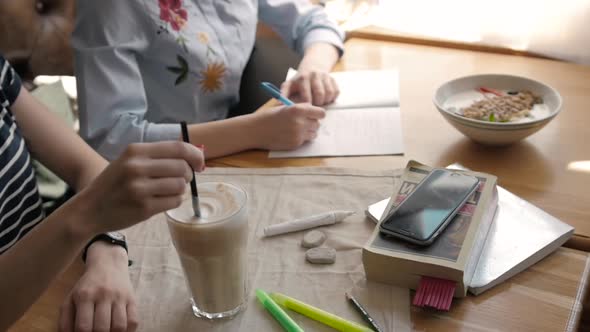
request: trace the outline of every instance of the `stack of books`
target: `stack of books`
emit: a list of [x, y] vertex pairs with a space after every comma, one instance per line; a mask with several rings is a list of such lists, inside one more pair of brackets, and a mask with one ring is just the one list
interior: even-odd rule
[[[504, 281], [537, 262], [558, 248], [573, 235], [574, 229], [521, 198], [496, 185], [495, 177], [481, 173], [469, 172], [457, 164], [448, 168], [461, 169], [480, 178], [484, 183], [467, 204], [471, 204], [472, 208], [462, 210], [433, 244], [427, 247], [416, 246], [402, 241], [382, 236], [376, 228], [363, 250], [363, 261], [367, 279], [415, 289], [419, 286], [422, 277], [430, 277], [452, 281], [456, 283], [454, 296], [465, 296], [467, 292], [477, 295]], [[408, 164], [400, 185], [393, 196], [370, 206], [365, 213], [377, 223], [383, 214], [398, 205], [430, 171], [430, 167], [412, 161]]]

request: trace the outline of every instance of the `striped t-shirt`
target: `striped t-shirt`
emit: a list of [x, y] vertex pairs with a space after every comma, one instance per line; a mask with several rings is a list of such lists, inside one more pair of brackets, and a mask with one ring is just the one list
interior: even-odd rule
[[7, 250], [44, 218], [41, 200], [38, 192], [35, 174], [32, 168], [30, 155], [10, 108], [12, 104], [17, 98], [21, 88], [21, 82], [18, 76], [6, 60], [0, 55], [0, 185], [0, 255]]

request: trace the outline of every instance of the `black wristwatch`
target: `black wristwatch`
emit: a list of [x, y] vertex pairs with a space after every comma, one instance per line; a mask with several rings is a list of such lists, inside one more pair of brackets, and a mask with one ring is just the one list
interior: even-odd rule
[[[127, 253], [128, 249], [125, 237], [122, 233], [118, 232], [109, 232], [107, 233], [100, 234], [91, 239], [85, 247], [82, 254], [82, 261], [86, 262], [87, 253], [88, 249], [94, 242], [99, 241], [103, 241], [115, 245], [120, 246], [124, 248]], [[129, 259], [128, 264], [130, 266], [132, 262]]]

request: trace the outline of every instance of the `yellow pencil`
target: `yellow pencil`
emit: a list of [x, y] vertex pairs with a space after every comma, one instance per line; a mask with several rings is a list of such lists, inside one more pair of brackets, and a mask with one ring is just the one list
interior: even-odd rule
[[373, 330], [364, 326], [347, 320], [302, 302], [279, 293], [271, 293], [270, 296], [276, 303], [284, 307], [292, 310], [333, 328], [342, 332], [373, 332]]

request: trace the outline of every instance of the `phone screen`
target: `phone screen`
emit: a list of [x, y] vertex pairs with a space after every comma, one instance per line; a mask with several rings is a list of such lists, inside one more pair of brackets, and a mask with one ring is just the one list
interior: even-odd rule
[[428, 241], [449, 218], [453, 217], [458, 210], [475, 190], [480, 181], [475, 177], [446, 170], [433, 170], [406, 199], [395, 209], [390, 212], [381, 224], [381, 229], [420, 241]]

